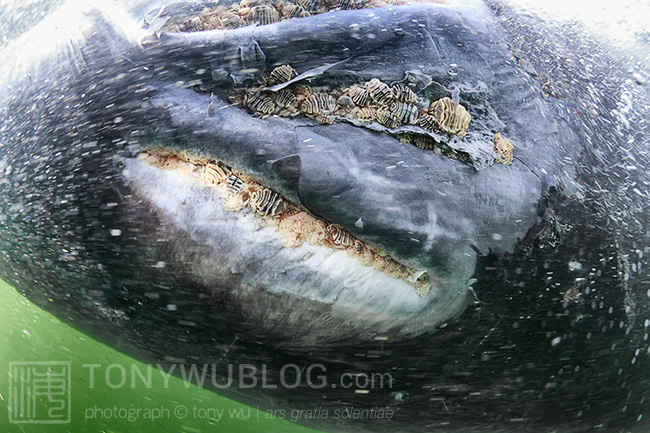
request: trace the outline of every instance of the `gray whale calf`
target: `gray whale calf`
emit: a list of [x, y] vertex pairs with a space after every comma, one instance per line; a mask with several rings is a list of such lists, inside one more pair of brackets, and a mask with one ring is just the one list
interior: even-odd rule
[[[648, 99], [620, 59], [580, 32], [554, 27], [501, 4], [468, 1], [451, 4], [416, 3], [368, 9], [338, 10], [262, 25], [188, 32], [158, 26], [164, 16], [198, 13], [195, 4], [169, 5], [143, 26], [136, 21], [154, 7], [137, 5], [128, 10], [109, 4], [73, 9], [66, 5], [3, 49], [1, 101], [0, 276], [40, 306], [101, 341], [148, 363], [210, 366], [211, 386], [221, 393], [264, 408], [390, 408], [392, 419], [302, 419], [309, 425], [333, 431], [631, 431], [647, 429], [648, 343], [648, 185], [644, 110]], [[316, 366], [333, 378], [352, 372], [390, 372], [390, 386], [354, 391], [297, 380], [297, 386], [283, 386], [287, 365]], [[432, 129], [423, 121], [386, 122], [379, 113], [412, 113], [420, 119], [437, 115], [432, 106], [446, 98], [446, 107], [465, 107], [472, 118], [465, 136], [450, 108]], [[224, 386], [235, 365], [262, 364], [273, 388]], [[301, 100], [287, 116], [268, 108], [284, 89]], [[513, 164], [498, 164], [496, 133], [514, 142]], [[380, 99], [403, 85], [416, 95], [409, 109], [394, 93], [385, 108]], [[264, 82], [282, 64], [296, 69], [288, 81]], [[358, 102], [352, 86], [368, 93], [371, 103]], [[361, 117], [374, 109], [374, 122]]]

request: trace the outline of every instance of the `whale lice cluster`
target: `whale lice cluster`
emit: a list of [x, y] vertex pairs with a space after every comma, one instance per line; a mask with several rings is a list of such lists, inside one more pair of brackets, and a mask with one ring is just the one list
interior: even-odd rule
[[495, 153], [495, 157], [494, 162], [500, 163], [506, 165], [511, 165], [513, 160], [513, 154], [514, 144], [508, 139], [504, 137], [499, 133], [497, 133], [494, 138], [493, 143], [493, 149]]
[[292, 117], [301, 114], [320, 123], [329, 124], [337, 121], [352, 120], [363, 123], [376, 122], [389, 129], [395, 129], [403, 125], [418, 125], [427, 132], [435, 131], [462, 136], [466, 135], [471, 118], [464, 106], [455, 104], [447, 97], [430, 103], [429, 110], [420, 112], [417, 104], [422, 101], [410, 87], [402, 83], [397, 83], [392, 86], [376, 78], [360, 84], [354, 84], [338, 90], [316, 89], [301, 83], [293, 83], [276, 92], [267, 89], [268, 87], [286, 83], [298, 76], [298, 72], [289, 65], [284, 64], [264, 73], [258, 82], [258, 86], [245, 90], [234, 90], [229, 99], [234, 104], [246, 107], [256, 115], [265, 118], [274, 114], [287, 117]]
[[407, 267], [394, 260], [386, 253], [356, 238], [336, 224], [332, 224], [289, 202], [276, 192], [262, 185], [251, 177], [235, 170], [219, 161], [208, 158], [204, 158], [185, 152], [175, 152], [162, 149], [150, 149], [140, 154], [140, 158], [150, 164], [161, 168], [181, 171], [195, 177], [208, 187], [214, 188], [221, 198], [224, 209], [228, 211], [241, 211], [249, 208], [259, 216], [267, 226], [274, 227], [282, 234], [284, 248], [296, 248], [305, 242], [315, 246], [322, 246], [345, 251], [348, 255], [357, 259], [361, 265], [370, 266], [392, 277], [401, 279], [411, 284], [420, 296], [426, 296], [431, 287], [427, 274]]
[[[413, 132], [387, 131], [396, 135], [401, 142], [412, 144], [424, 150], [431, 150], [438, 154], [469, 164], [471, 159], [468, 153], [452, 149], [448, 145], [439, 142], [428, 133], [435, 132], [464, 137], [467, 133], [471, 118], [465, 107], [446, 97], [430, 102], [421, 100], [413, 89], [403, 83], [387, 84], [376, 78], [362, 83], [356, 83], [340, 89], [314, 88], [299, 81], [286, 84], [298, 76], [298, 72], [288, 64], [283, 64], [263, 73], [256, 86], [245, 90], [238, 89], [233, 91], [229, 97], [230, 102], [234, 105], [245, 107], [255, 115], [264, 118], [274, 115], [286, 117], [304, 116], [322, 124], [330, 124], [341, 121], [349, 121], [362, 125], [374, 122], [390, 130], [394, 130], [405, 125], [423, 129], [421, 133]], [[272, 91], [267, 87], [285, 84], [279, 91]], [[428, 110], [419, 111], [419, 104], [428, 104]]]

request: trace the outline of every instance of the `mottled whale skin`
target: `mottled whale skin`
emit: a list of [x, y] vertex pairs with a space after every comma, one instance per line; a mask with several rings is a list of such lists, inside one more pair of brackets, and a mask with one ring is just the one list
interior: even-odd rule
[[[37, 304], [84, 332], [148, 363], [214, 364], [218, 378], [228, 375], [227, 364], [266, 364], [268, 381], [277, 385], [283, 364], [321, 365], [332, 379], [348, 372], [391, 372], [394, 384], [359, 395], [348, 389], [311, 386], [217, 390], [223, 394], [265, 408], [387, 407], [396, 412], [392, 420], [312, 420], [308, 424], [330, 431], [564, 431], [645, 431], [648, 427], [648, 319], [648, 178], [647, 97], [628, 76], [627, 65], [582, 33], [553, 26], [501, 4], [463, 1], [448, 5], [420, 3], [388, 8], [334, 12], [303, 19], [227, 31], [150, 35], [144, 45], [136, 19], [156, 5], [138, 5], [127, 11], [108, 3], [79, 10], [61, 9], [3, 49], [0, 97], [0, 276]], [[415, 83], [429, 97], [456, 95], [474, 117], [466, 142], [480, 145], [500, 131], [516, 142], [514, 165], [473, 166], [402, 143], [386, 134], [343, 123], [322, 126], [303, 118], [259, 118], [225, 102], [232, 85], [258, 78], [262, 71], [285, 62], [302, 71], [337, 63], [318, 79], [332, 86], [374, 78]], [[250, 175], [296, 203], [411, 266], [428, 270], [436, 279], [431, 293], [422, 299], [403, 284], [387, 281], [345, 258], [320, 251], [309, 261], [278, 245], [278, 239], [248, 215], [225, 212], [207, 187], [137, 160], [138, 152], [156, 146], [218, 158]], [[66, 16], [65, 25], [53, 28], [58, 16]]]

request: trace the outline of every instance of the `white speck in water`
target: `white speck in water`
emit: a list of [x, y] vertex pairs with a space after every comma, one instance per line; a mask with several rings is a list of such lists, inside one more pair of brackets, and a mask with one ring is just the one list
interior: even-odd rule
[[498, 233], [492, 233], [492, 235], [491, 235], [493, 240], [499, 241], [503, 240], [503, 235], [502, 235]]
[[359, 219], [355, 222], [355, 226], [361, 229], [363, 229], [363, 223], [362, 218], [357, 218]]
[[115, 236], [121, 236], [122, 233], [120, 229], [111, 229], [110, 232], [111, 236], [117, 237]]
[[570, 271], [578, 271], [582, 269], [582, 265], [580, 262], [574, 261], [570, 261], [568, 265]]
[[646, 81], [644, 77], [641, 74], [637, 73], [633, 73], [633, 76], [636, 81], [639, 85], [642, 85], [646, 83]]
[[551, 341], [551, 345], [554, 346], [558, 345], [562, 340], [562, 337], [558, 337], [560, 336], [556, 337]]
[[173, 311], [177, 311], [178, 308], [177, 305], [173, 304], [168, 304], [166, 308], [168, 309], [166, 310]]
[[161, 269], [165, 267], [166, 265], [167, 264], [163, 261], [159, 261], [154, 265], [151, 266], [154, 268], [156, 268]]
[[120, 116], [119, 116], [114, 119], [114, 123], [118, 124], [122, 122], [123, 120], [124, 119]]

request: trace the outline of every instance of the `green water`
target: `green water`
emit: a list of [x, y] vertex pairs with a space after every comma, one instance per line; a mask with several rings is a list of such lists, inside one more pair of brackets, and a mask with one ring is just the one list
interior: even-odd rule
[[[138, 375], [134, 387], [130, 386], [132, 378], [128, 370], [126, 386], [112, 387], [119, 383], [120, 371], [112, 371], [112, 382], [105, 380], [106, 365], [116, 364], [136, 369], [143, 373], [147, 373], [147, 366], [104, 345], [65, 324], [33, 304], [4, 282], [0, 282], [0, 432], [45, 432], [49, 433], [68, 432], [189, 432], [260, 432], [316, 433], [316, 431], [295, 424], [285, 419], [272, 418], [263, 411], [233, 401], [174, 377], [169, 377], [166, 388], [164, 378], [156, 369], [151, 376], [152, 382], [145, 386]], [[71, 361], [70, 423], [62, 424], [21, 424], [9, 423], [9, 363], [18, 361]], [[101, 410], [120, 408], [124, 416], [129, 408], [136, 419], [121, 418], [119, 413], [107, 419], [99, 419]], [[96, 369], [94, 388], [90, 387], [90, 367], [83, 367], [89, 364], [100, 364], [104, 367]], [[173, 411], [181, 405], [189, 412], [182, 419]], [[139, 418], [135, 412], [140, 409]]]

